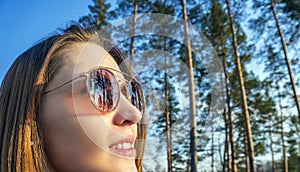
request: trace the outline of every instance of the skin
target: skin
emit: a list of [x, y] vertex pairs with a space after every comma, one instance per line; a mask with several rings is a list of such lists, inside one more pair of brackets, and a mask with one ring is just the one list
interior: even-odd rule
[[[137, 124], [141, 118], [141, 114], [122, 94], [116, 109], [111, 112], [104, 113], [97, 110], [90, 101], [88, 94], [85, 88], [85, 78], [81, 78], [67, 85], [47, 94], [43, 98], [42, 108], [40, 115], [46, 152], [50, 171], [73, 171], [106, 172], [116, 172], [120, 171], [125, 172], [132, 172], [137, 171], [134, 157], [121, 156], [112, 152], [109, 146], [124, 138], [130, 137], [135, 139], [137, 136]], [[64, 66], [49, 84], [47, 90], [52, 89], [66, 82], [96, 66], [104, 66], [113, 68], [120, 71], [119, 67], [112, 57], [102, 48], [96, 44], [88, 43], [72, 44], [69, 52], [64, 59]], [[118, 78], [123, 78], [122, 74], [112, 71]]]

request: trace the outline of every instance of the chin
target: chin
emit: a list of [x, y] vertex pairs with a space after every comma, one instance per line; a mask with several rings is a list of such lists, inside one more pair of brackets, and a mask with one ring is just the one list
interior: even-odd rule
[[[137, 172], [137, 168], [135, 163], [135, 159], [130, 159], [123, 157], [116, 156], [111, 154], [107, 155], [109, 156], [98, 158], [98, 161], [94, 161], [92, 166], [96, 167], [94, 171], [99, 172]], [[84, 171], [86, 171], [85, 169]]]
[[119, 163], [119, 161], [111, 162], [111, 166], [112, 166], [114, 170], [111, 171], [115, 172], [137, 172], [137, 168], [135, 164], [135, 161], [133, 160], [125, 160], [125, 162], [123, 158], [122, 161], [121, 159]]

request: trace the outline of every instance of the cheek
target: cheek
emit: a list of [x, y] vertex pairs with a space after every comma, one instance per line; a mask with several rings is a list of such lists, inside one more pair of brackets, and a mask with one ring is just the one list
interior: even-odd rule
[[74, 113], [75, 113], [77, 117], [88, 116], [99, 116], [99, 114], [102, 115], [94, 106], [90, 100], [90, 99], [87, 92], [83, 93], [78, 93], [78, 91], [74, 91], [73, 95], [72, 96], [72, 101], [71, 99], [74, 109]]
[[73, 104], [71, 99], [64, 98], [56, 99], [49, 99], [44, 99], [43, 107], [40, 116], [43, 133], [45, 150], [47, 154], [49, 159], [53, 165], [62, 169], [66, 169], [72, 168], [72, 164], [77, 163], [84, 160], [87, 154], [91, 153], [93, 149], [93, 145], [82, 129], [76, 117], [74, 110]]
[[[129, 168], [133, 170], [130, 171], [136, 171], [134, 160], [124, 160], [112, 155], [105, 150], [111, 142], [111, 140], [116, 140], [116, 138], [120, 137], [120, 131], [113, 127], [112, 126], [112, 118], [113, 114], [107, 114], [103, 116], [97, 111], [86, 97], [81, 99], [75, 96], [71, 98], [60, 96], [49, 96], [43, 100], [43, 106], [40, 115], [41, 123], [43, 131], [44, 143], [44, 147], [49, 161], [55, 171], [110, 171], [115, 168], [120, 170], [112, 170], [115, 171], [123, 171], [119, 169]], [[135, 133], [137, 132], [137, 126], [133, 125], [130, 129]], [[113, 167], [109, 164], [112, 162], [119, 162]]]

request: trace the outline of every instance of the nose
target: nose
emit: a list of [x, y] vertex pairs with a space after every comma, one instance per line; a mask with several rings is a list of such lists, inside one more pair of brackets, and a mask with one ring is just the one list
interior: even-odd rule
[[123, 96], [121, 93], [119, 102], [116, 108], [116, 114], [114, 115], [113, 122], [116, 125], [120, 125], [118, 126], [125, 125], [130, 125], [137, 124], [142, 118], [142, 113], [126, 99], [124, 95]]

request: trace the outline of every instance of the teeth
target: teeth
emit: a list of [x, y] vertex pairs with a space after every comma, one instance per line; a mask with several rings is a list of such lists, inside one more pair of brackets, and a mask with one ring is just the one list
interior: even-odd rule
[[130, 147], [130, 143], [123, 143], [122, 146], [124, 149], [129, 149]]
[[117, 149], [127, 149], [134, 148], [134, 144], [132, 143], [121, 143], [119, 144], [110, 146], [112, 147], [110, 148]]

